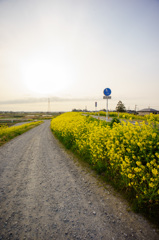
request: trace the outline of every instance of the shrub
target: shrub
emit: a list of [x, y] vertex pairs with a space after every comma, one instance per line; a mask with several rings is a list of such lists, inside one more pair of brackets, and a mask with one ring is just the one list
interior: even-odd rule
[[117, 118], [115, 117], [111, 120], [110, 125], [112, 128], [113, 126], [113, 124], [116, 123], [120, 123], [120, 120]]

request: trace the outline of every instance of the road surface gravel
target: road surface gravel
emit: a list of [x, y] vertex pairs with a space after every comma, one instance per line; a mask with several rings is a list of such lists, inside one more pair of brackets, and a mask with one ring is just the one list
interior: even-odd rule
[[108, 185], [103, 183], [93, 171], [79, 163], [73, 156], [65, 150], [53, 135], [50, 129], [50, 121], [45, 121], [44, 123], [17, 137], [4, 145], [0, 147], [0, 239], [9, 239], [20, 240], [24, 239], [31, 240], [62, 240], [64, 239], [69, 240], [73, 239], [84, 240], [98, 240], [102, 239], [107, 240], [130, 240], [139, 239], [137, 240], [148, 239], [155, 240], [159, 239], [158, 230], [140, 215], [128, 210], [128, 204]]

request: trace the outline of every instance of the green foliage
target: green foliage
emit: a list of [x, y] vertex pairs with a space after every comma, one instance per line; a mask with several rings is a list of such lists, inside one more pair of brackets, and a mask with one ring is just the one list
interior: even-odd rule
[[116, 123], [120, 123], [120, 120], [117, 118], [115, 117], [111, 120], [110, 125], [112, 128], [113, 126], [113, 124]]

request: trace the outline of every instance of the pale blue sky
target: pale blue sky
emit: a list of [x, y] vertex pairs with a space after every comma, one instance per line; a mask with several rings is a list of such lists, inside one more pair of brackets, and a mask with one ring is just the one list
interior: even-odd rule
[[10, 110], [14, 111], [18, 110], [31, 111], [38, 110], [47, 111], [47, 99], [51, 98], [51, 111], [68, 111], [74, 108], [79, 108], [83, 109], [87, 106], [88, 110], [94, 110], [94, 102], [97, 101], [99, 109], [105, 108], [105, 100], [103, 100], [103, 89], [109, 87], [112, 91], [112, 98], [109, 102], [109, 109], [115, 109], [116, 105], [119, 100], [123, 101], [127, 109], [134, 109], [136, 104], [138, 109], [145, 108], [149, 106], [159, 110], [159, 0], [55, 0], [0, 0], [0, 110]]

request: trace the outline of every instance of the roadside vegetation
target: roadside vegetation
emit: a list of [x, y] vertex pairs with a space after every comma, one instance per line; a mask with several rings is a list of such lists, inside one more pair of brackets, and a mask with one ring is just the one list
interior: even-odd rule
[[[151, 119], [153, 115], [153, 120], [157, 123], [159, 123], [159, 114], [152, 114], [143, 116], [135, 114], [131, 114], [124, 112], [109, 112], [109, 117], [117, 117], [115, 118], [130, 120], [130, 121], [132, 120], [147, 121], [151, 120]], [[98, 115], [99, 113], [99, 116], [106, 116], [106, 112], [104, 111], [101, 111], [97, 112], [87, 112], [84, 114], [91, 115]]]
[[17, 136], [20, 135], [25, 132], [36, 126], [37, 126], [43, 122], [44, 121], [35, 121], [37, 122], [32, 122], [20, 125], [21, 126], [14, 126], [8, 127], [7, 124], [4, 124], [0, 125], [0, 146]]
[[[154, 114], [146, 118], [146, 123], [143, 121], [134, 125], [128, 121], [120, 123], [120, 121], [115, 120], [111, 123], [108, 124], [104, 121], [97, 120], [88, 116], [84, 116], [80, 113], [70, 112], [72, 113], [65, 113], [55, 118], [51, 122], [51, 128], [53, 132], [66, 147], [74, 152], [84, 160], [86, 161], [104, 177], [108, 181], [120, 191], [123, 192], [124, 196], [129, 200], [134, 210], [140, 212], [144, 213], [158, 224], [159, 224], [158, 216], [159, 212], [159, 134], [157, 125], [158, 119]], [[119, 116], [113, 115], [114, 118]]]

